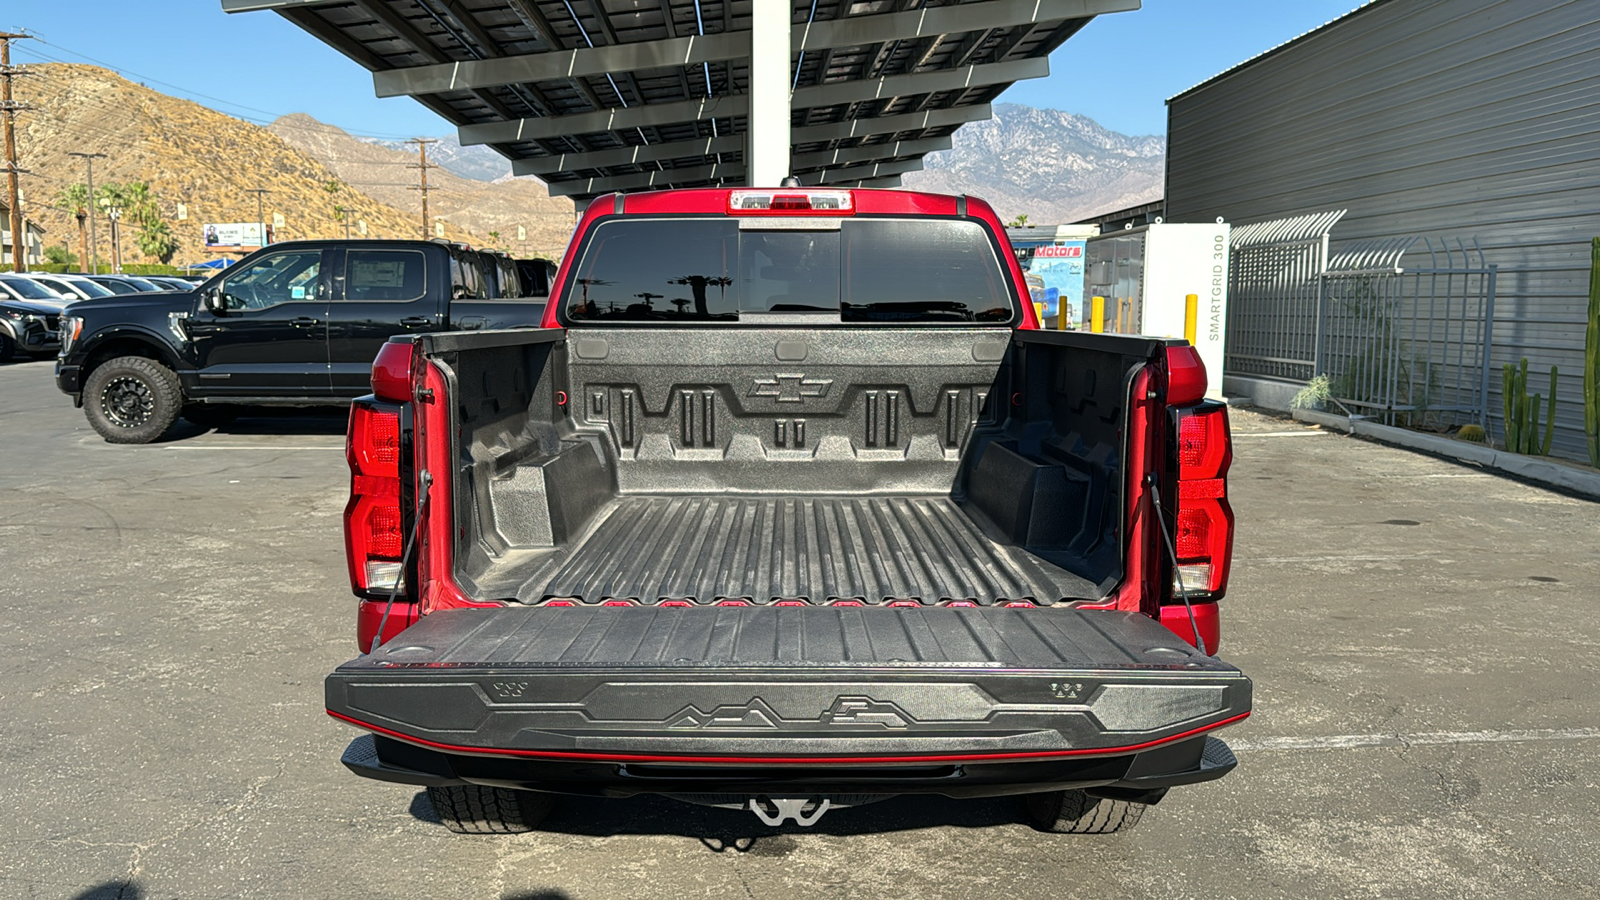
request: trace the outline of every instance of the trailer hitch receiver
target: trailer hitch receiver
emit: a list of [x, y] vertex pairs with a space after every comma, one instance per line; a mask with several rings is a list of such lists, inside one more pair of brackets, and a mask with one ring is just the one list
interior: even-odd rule
[[[810, 827], [820, 820], [831, 807], [830, 799], [824, 798], [808, 797], [786, 798], [772, 798], [761, 796], [748, 799], [747, 808], [752, 812], [765, 824], [771, 826], [779, 826], [786, 820], [791, 819], [801, 827]], [[807, 806], [813, 807], [807, 812]]]

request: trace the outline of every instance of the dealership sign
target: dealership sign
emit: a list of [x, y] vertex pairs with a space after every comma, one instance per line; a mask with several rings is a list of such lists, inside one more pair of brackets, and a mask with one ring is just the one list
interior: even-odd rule
[[1074, 241], [1062, 245], [1046, 246], [1041, 246], [1034, 249], [1033, 254], [1034, 259], [1081, 259], [1084, 253], [1085, 243], [1081, 241]]
[[205, 224], [203, 228], [204, 244], [207, 249], [230, 250], [259, 248], [270, 242], [271, 234], [269, 228], [266, 232], [266, 240], [263, 240], [263, 225], [259, 223], [222, 223], [220, 224]]

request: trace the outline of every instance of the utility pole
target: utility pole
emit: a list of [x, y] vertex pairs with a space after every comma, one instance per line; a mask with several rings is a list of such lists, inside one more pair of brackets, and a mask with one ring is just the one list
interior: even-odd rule
[[258, 189], [247, 189], [246, 192], [255, 194], [257, 198], [258, 214], [258, 226], [260, 230], [260, 237], [263, 248], [267, 243], [266, 228], [263, 210], [263, 195], [271, 192], [270, 190], [257, 188]]
[[107, 213], [110, 223], [112, 246], [112, 272], [120, 274], [122, 270], [120, 255], [120, 239], [119, 222], [122, 208], [114, 206], [108, 206]]
[[89, 237], [89, 250], [90, 256], [88, 260], [91, 266], [91, 274], [98, 274], [97, 252], [98, 248], [95, 230], [94, 207], [95, 203], [93, 177], [92, 170], [93, 160], [97, 158], [106, 158], [106, 154], [100, 153], [68, 152], [71, 156], [84, 158], [87, 168], [87, 184], [88, 198], [86, 204], [88, 211]]
[[79, 257], [80, 265], [87, 262], [89, 256], [86, 226], [87, 212], [81, 209], [72, 211], [78, 226], [80, 252]]
[[10, 41], [31, 37], [23, 33], [0, 32], [0, 112], [4, 113], [3, 134], [9, 209], [9, 225], [12, 237], [13, 270], [17, 272], [25, 272], [27, 268], [24, 255], [25, 239], [19, 196], [18, 177], [21, 173], [17, 155], [14, 132], [15, 113], [30, 108], [13, 101], [12, 82], [21, 72], [10, 65]]
[[429, 236], [428, 193], [430, 189], [427, 182], [427, 171], [431, 168], [439, 168], [438, 164], [431, 164], [427, 161], [426, 148], [428, 144], [435, 143], [437, 139], [415, 138], [406, 142], [417, 144], [419, 152], [419, 163], [409, 167], [419, 169], [420, 179], [420, 186], [410, 188], [421, 193], [421, 214], [422, 236], [426, 240]]

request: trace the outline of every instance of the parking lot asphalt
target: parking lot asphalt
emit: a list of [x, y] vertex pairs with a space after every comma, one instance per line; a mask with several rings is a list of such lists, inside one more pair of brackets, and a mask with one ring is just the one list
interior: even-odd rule
[[355, 652], [339, 521], [347, 489], [339, 411], [243, 420], [221, 431], [182, 430], [161, 445], [105, 445], [53, 385], [49, 362], [0, 365], [0, 898], [440, 897], [484, 898], [959, 897], [1600, 897], [1600, 507], [1478, 470], [1245, 411], [1235, 411], [1236, 460], [1230, 485], [1239, 523], [1222, 654], [1255, 678], [1257, 713], [1222, 735], [1237, 747], [1241, 767], [1222, 781], [1175, 791], [1126, 836], [1056, 837], [1028, 829], [1016, 800], [902, 799], [828, 814], [814, 829], [768, 829], [749, 815], [653, 799], [564, 801], [539, 834], [471, 838], [446, 832], [416, 789], [351, 777], [337, 759], [356, 732], [322, 713], [321, 676]]

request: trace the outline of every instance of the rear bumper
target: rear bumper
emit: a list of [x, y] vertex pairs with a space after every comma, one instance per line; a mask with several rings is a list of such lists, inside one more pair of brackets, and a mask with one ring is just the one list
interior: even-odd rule
[[[1086, 763], [1116, 757], [1125, 770], [1136, 755], [1187, 742], [1250, 714], [1251, 682], [1233, 666], [1200, 654], [1147, 616], [1100, 611], [1018, 609], [648, 608], [521, 608], [435, 612], [373, 653], [339, 667], [324, 684], [329, 714], [392, 740], [451, 757], [487, 757], [531, 763], [739, 767], [840, 766], [900, 767], [1049, 762]], [[1115, 782], [1127, 773], [1107, 769], [1098, 776]]]
[[710, 795], [807, 794], [837, 795], [936, 794], [959, 798], [989, 797], [1078, 788], [1113, 797], [1156, 799], [1168, 788], [1218, 779], [1235, 769], [1237, 761], [1225, 742], [1206, 735], [1134, 754], [1106, 757], [884, 766], [798, 765], [760, 767], [671, 764], [610, 763], [533, 759], [514, 759], [446, 753], [371, 734], [352, 740], [340, 761], [356, 775], [381, 781], [422, 786], [475, 784], [583, 796], [627, 797], [642, 794]]

